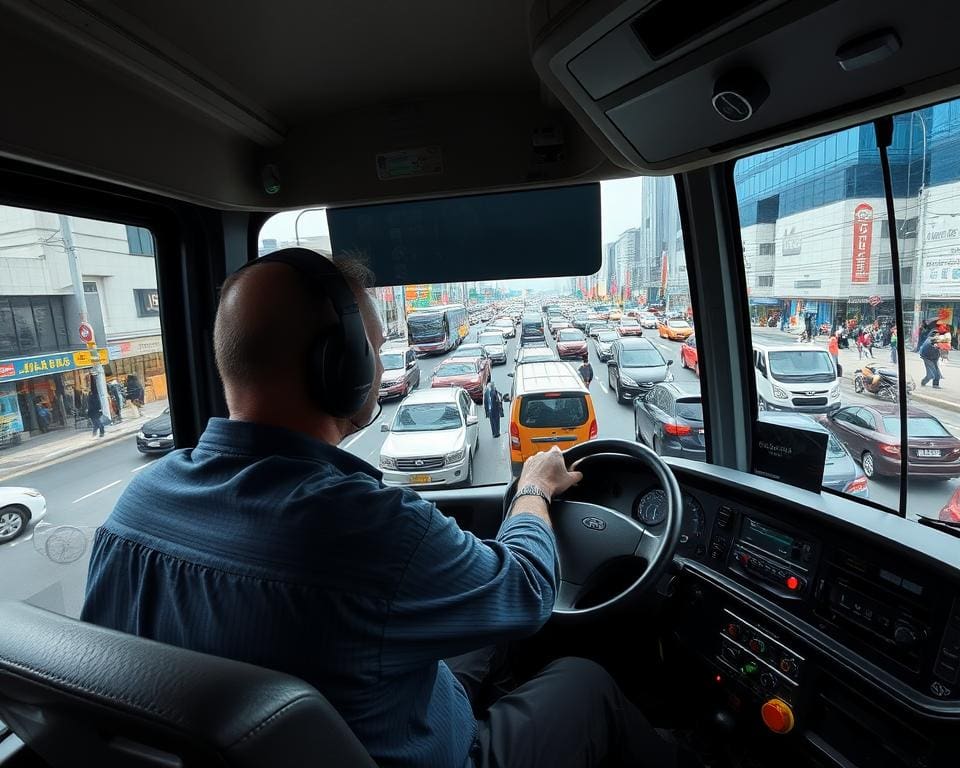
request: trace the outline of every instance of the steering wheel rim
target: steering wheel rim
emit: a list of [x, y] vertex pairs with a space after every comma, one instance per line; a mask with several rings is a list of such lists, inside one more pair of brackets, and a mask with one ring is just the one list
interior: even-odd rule
[[[550, 513], [554, 531], [559, 569], [558, 590], [552, 614], [557, 617], [584, 617], [606, 611], [656, 585], [670, 564], [677, 549], [683, 525], [683, 503], [681, 491], [672, 470], [653, 450], [641, 444], [619, 439], [602, 439], [576, 445], [563, 453], [568, 468], [578, 461], [593, 457], [628, 458], [636, 460], [653, 472], [666, 496], [666, 518], [655, 533], [646, 525], [613, 509], [592, 503], [554, 499], [551, 504]], [[613, 597], [588, 607], [577, 607], [576, 603], [582, 597], [591, 576], [611, 560], [627, 556], [639, 557], [647, 562], [642, 574], [628, 587]], [[508, 490], [506, 501], [508, 506], [516, 484]]]

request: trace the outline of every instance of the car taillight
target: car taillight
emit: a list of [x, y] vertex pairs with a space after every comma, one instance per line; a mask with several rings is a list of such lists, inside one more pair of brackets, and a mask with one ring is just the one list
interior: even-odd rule
[[862, 476], [848, 483], [844, 488], [844, 492], [850, 494], [861, 493], [867, 489], [867, 480], [866, 476]]
[[598, 425], [596, 419], [592, 420], [590, 425], [588, 439], [595, 439], [598, 435]]
[[516, 449], [520, 449], [520, 441], [519, 430], [518, 426], [515, 422], [511, 422], [510, 426], [510, 430], [511, 448]]
[[883, 453], [889, 456], [894, 457], [900, 457], [900, 449], [899, 445], [893, 444], [883, 444], [882, 442], [879, 446], [879, 450]]
[[672, 422], [666, 422], [664, 425], [664, 433], [675, 436], [686, 436], [692, 434], [692, 430], [689, 426]]

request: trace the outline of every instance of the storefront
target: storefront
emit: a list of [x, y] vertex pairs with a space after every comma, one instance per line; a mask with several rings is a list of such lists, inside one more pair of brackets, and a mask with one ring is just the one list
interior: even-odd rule
[[752, 297], [749, 299], [751, 318], [752, 324], [766, 327], [771, 325], [771, 321], [774, 327], [777, 325], [784, 310], [783, 303], [780, 299], [769, 297]]
[[129, 374], [136, 375], [144, 387], [145, 392], [144, 399], [146, 403], [166, 399], [167, 393], [162, 335], [152, 336], [121, 340], [113, 340], [109, 342], [110, 363], [105, 367], [108, 380], [115, 379], [124, 387]]
[[[90, 369], [94, 363], [90, 351], [80, 351], [52, 353], [27, 357], [0, 360], [0, 447], [5, 447], [18, 442], [25, 436], [73, 426], [76, 414], [82, 413], [85, 394], [90, 388]], [[101, 364], [108, 364], [109, 352], [102, 348], [99, 352]]]

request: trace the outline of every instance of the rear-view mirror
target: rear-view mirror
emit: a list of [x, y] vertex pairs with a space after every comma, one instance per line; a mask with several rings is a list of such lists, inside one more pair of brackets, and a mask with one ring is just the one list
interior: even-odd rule
[[672, 359], [666, 361], [666, 365], [668, 366], [672, 366], [674, 364], [674, 360]]
[[390, 430], [390, 425], [386, 423], [382, 423], [381, 426], [380, 431], [383, 432], [389, 432]]
[[412, 360], [407, 363], [407, 367], [408, 369], [412, 369], [416, 367], [418, 365], [417, 364], [416, 360]]
[[511, 372], [507, 374], [507, 376], [513, 378], [515, 374], [512, 372]]

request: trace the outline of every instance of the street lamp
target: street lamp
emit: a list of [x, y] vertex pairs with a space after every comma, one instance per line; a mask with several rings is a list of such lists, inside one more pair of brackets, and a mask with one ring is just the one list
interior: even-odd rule
[[308, 208], [300, 211], [295, 218], [294, 226], [295, 236], [295, 241], [297, 246], [300, 247], [300, 239], [298, 230], [299, 220], [305, 213], [310, 212], [324, 211], [326, 208]]

